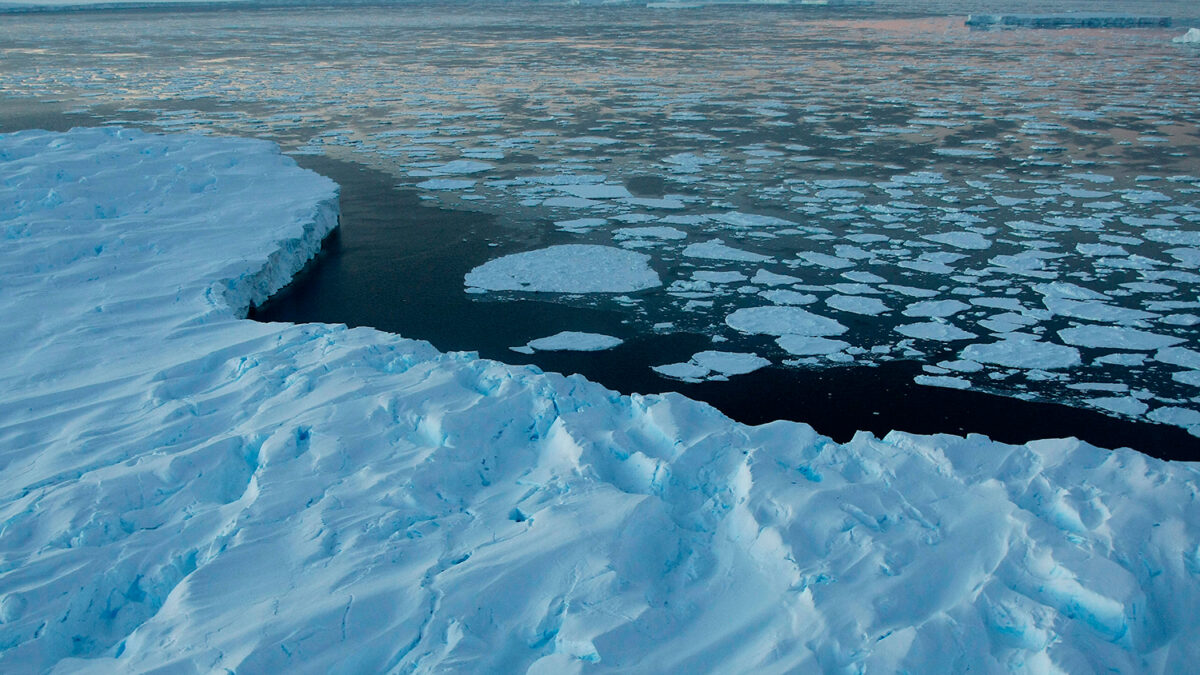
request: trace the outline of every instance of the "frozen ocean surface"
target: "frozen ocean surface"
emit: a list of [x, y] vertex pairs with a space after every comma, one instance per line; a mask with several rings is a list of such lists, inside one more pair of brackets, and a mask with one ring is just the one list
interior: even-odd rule
[[[452, 353], [373, 329], [321, 324], [258, 323], [240, 318], [294, 275], [338, 222], [337, 187], [259, 141], [108, 129], [0, 134], [3, 340], [7, 366], [0, 374], [0, 670], [7, 672], [275, 671], [780, 672], [789, 671], [1184, 672], [1200, 657], [1200, 513], [1197, 466], [1063, 439], [1008, 446], [980, 436], [859, 435], [840, 445], [795, 422], [745, 426], [681, 395], [621, 396], [587, 381]], [[755, 365], [744, 353], [705, 351], [692, 359], [696, 368], [733, 374]], [[1037, 341], [1016, 339], [995, 358], [1017, 359]]]

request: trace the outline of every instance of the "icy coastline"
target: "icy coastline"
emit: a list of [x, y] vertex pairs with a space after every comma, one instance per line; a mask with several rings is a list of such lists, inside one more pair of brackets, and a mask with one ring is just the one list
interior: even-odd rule
[[544, 672], [620, 669], [642, 672], [914, 671], [1066, 672], [1111, 669], [1179, 673], [1200, 657], [1200, 527], [1196, 466], [1063, 440], [1008, 446], [977, 436], [860, 435], [842, 446], [795, 422], [746, 427], [680, 395], [623, 397], [584, 380], [486, 361], [369, 329], [249, 322], [239, 317], [290, 279], [337, 222], [337, 187], [257, 141], [94, 129], [0, 135], [3, 339], [8, 366], [0, 379], [0, 671], [278, 670]]

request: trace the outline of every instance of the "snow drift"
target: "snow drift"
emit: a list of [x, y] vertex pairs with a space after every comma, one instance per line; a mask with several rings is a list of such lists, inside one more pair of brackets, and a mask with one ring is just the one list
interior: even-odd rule
[[259, 324], [238, 318], [291, 277], [337, 223], [337, 188], [261, 142], [106, 130], [0, 135], [0, 300], [5, 367], [0, 373], [0, 669], [9, 672], [143, 671], [163, 667], [178, 672], [578, 671], [607, 669], [646, 672], [929, 672], [1184, 671], [1200, 657], [1200, 526], [1196, 467], [1064, 439], [1006, 446], [980, 436], [861, 435], [841, 446], [795, 422], [746, 427], [679, 395], [623, 397], [587, 381], [450, 353], [379, 331], [326, 325]]

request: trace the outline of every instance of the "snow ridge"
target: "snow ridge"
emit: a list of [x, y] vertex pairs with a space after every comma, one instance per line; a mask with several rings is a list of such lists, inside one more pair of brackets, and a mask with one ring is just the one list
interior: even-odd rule
[[480, 359], [369, 329], [249, 322], [237, 317], [288, 279], [336, 224], [336, 187], [255, 140], [150, 135], [106, 129], [0, 135], [0, 303], [7, 368], [0, 372], [0, 669], [6, 672], [259, 671], [690, 672], [1070, 672], [1117, 668], [1142, 672], [1182, 672], [1200, 656], [1200, 521], [1196, 467], [1065, 440], [1006, 446], [981, 436], [860, 435], [836, 445], [805, 424], [782, 422], [747, 428], [682, 395], [621, 396], [585, 380]]

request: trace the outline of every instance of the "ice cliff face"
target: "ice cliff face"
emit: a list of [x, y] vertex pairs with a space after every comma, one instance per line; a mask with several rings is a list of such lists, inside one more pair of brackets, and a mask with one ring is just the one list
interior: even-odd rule
[[610, 668], [643, 672], [989, 672], [1184, 671], [1200, 657], [1200, 525], [1196, 467], [1065, 440], [1009, 446], [982, 437], [860, 436], [841, 446], [794, 422], [745, 427], [679, 395], [622, 397], [586, 381], [483, 360], [364, 328], [249, 323], [238, 316], [287, 281], [336, 223], [337, 188], [259, 142], [104, 130], [0, 135], [0, 338], [5, 356], [0, 375], [0, 671], [142, 671], [165, 666], [181, 672], [575, 671]]

